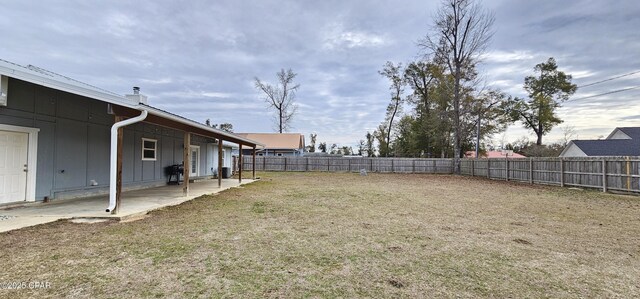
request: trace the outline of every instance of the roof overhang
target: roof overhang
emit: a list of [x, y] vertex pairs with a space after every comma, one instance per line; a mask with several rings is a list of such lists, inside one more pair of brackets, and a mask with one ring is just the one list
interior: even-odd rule
[[225, 141], [252, 147], [262, 147], [262, 144], [252, 140], [235, 135], [235, 134], [209, 127], [203, 124], [200, 124], [177, 115], [169, 113], [151, 106], [144, 105], [140, 105], [133, 107], [128, 107], [125, 105], [112, 104], [111, 108], [114, 114], [117, 115], [127, 117], [134, 117], [140, 114], [140, 111], [144, 110], [148, 111], [149, 114], [144, 122], [153, 124], [169, 128], [176, 129], [206, 137], [216, 138]]
[[39, 71], [6, 61], [0, 59], [0, 74], [17, 79], [50, 88], [105, 102], [111, 104], [112, 111], [117, 115], [127, 117], [139, 116], [140, 112], [146, 110], [149, 114], [144, 122], [150, 123], [170, 128], [177, 129], [203, 136], [219, 139], [226, 141], [251, 147], [265, 147], [261, 143], [222, 130], [216, 129], [154, 107], [142, 104], [134, 104], [123, 96], [59, 75], [48, 72]]

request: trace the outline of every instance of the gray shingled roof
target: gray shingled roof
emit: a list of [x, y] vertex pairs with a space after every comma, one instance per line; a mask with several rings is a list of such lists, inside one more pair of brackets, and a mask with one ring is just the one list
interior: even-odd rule
[[619, 128], [616, 128], [620, 130], [631, 138], [636, 140], [640, 140], [640, 127], [617, 127]]
[[[573, 140], [572, 142], [577, 146], [588, 156], [640, 156], [640, 139], [608, 139], [606, 140]], [[629, 135], [626, 131], [622, 131], [626, 134]]]

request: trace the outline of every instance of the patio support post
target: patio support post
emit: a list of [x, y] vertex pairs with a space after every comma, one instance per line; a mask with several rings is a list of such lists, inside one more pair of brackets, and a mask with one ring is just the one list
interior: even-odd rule
[[256, 148], [254, 145], [252, 153], [252, 179], [255, 180], [256, 178]]
[[223, 171], [222, 173], [223, 167], [223, 141], [222, 139], [218, 139], [218, 187], [221, 188], [222, 186], [222, 179]]
[[184, 139], [183, 162], [183, 179], [184, 183], [183, 188], [183, 195], [188, 197], [189, 193], [189, 179], [191, 169], [190, 148], [190, 133], [185, 131], [184, 135]]
[[243, 152], [242, 144], [239, 144], [239, 179], [239, 183], [242, 183], [242, 179], [243, 161]]
[[[117, 133], [117, 146], [116, 179], [116, 204], [115, 209], [110, 213], [115, 214], [119, 213], [121, 203], [122, 183], [122, 176], [123, 154], [123, 127], [119, 127]], [[115, 116], [115, 121], [116, 123], [125, 119], [121, 116]]]
[[116, 207], [117, 180], [118, 142], [118, 129], [125, 126], [138, 122], [145, 120], [148, 114], [148, 111], [142, 110], [140, 115], [129, 119], [116, 122], [111, 126], [110, 133], [110, 143], [109, 188], [109, 205], [105, 212], [109, 213], [113, 213]]

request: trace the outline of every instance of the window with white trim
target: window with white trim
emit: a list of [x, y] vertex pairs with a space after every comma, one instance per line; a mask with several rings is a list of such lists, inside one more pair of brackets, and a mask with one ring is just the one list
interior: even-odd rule
[[156, 161], [157, 159], [157, 140], [154, 139], [142, 138], [142, 160], [145, 161]]

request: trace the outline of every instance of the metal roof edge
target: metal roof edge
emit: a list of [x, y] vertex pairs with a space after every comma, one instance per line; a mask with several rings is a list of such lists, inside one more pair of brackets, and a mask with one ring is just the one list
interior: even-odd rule
[[0, 74], [17, 79], [58, 90], [114, 104], [141, 111], [146, 110], [152, 114], [212, 132], [224, 136], [228, 137], [258, 146], [264, 147], [264, 144], [222, 130], [216, 129], [186, 118], [182, 116], [168, 112], [152, 106], [147, 105], [133, 104], [123, 96], [117, 96], [113, 94], [92, 89], [76, 84], [66, 83], [54, 78], [48, 78], [38, 74], [38, 73], [23, 66], [7, 61], [0, 59]]

